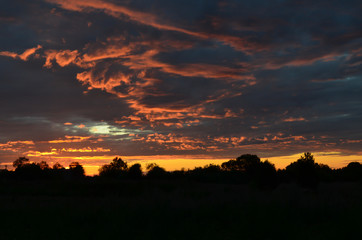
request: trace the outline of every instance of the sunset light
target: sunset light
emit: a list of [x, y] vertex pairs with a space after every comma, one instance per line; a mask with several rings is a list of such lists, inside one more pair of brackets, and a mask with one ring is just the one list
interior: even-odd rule
[[277, 168], [284, 168], [306, 150], [315, 153], [318, 161], [333, 167], [341, 167], [352, 161], [362, 161], [361, 106], [361, 37], [360, 30], [361, 18], [353, 4], [315, 5], [313, 14], [309, 15], [308, 4], [296, 1], [276, 7], [266, 3], [255, 4], [242, 1], [209, 1], [189, 6], [180, 2], [166, 4], [162, 1], [68, 0], [42, 0], [18, 12], [9, 5], [0, 17], [1, 35], [6, 37], [1, 40], [0, 55], [2, 79], [0, 141], [0, 162], [1, 167], [21, 156], [29, 157], [33, 162], [47, 161], [51, 163], [62, 160], [65, 165], [75, 160], [84, 165], [88, 174], [96, 174], [98, 167], [117, 156], [144, 164], [154, 161], [167, 169], [190, 168], [234, 159], [242, 154], [251, 153], [273, 162]]
[[120, 0], [0, 0], [0, 240], [58, 240], [115, 240], [119, 239], [142, 240], [259, 240], [339, 240], [362, 239], [362, 0], [356, 0]]

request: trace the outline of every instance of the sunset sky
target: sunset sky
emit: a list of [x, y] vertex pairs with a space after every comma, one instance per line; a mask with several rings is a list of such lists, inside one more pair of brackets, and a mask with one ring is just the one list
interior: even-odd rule
[[149, 1], [143, 0], [4, 0], [0, 6], [0, 168], [10, 164], [20, 156], [26, 156], [33, 161], [45, 160], [51, 165], [57, 162], [67, 165], [76, 160], [85, 166], [88, 174], [96, 173], [99, 166], [109, 162], [117, 155], [130, 162], [156, 162], [170, 170], [184, 167], [189, 168], [225, 161], [247, 153], [256, 154], [263, 159], [269, 158], [277, 167], [284, 167], [305, 151], [315, 153], [317, 161], [339, 168], [351, 161], [362, 161], [362, 2], [358, 0], [273, 1], [261, 0], [184, 0], [180, 1], [160, 0]]

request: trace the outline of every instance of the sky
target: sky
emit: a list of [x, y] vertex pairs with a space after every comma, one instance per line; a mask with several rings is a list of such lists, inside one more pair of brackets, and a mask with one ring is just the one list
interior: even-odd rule
[[317, 154], [323, 162], [333, 167], [339, 167], [351, 161], [362, 161], [362, 2], [358, 0], [339, 1], [335, 0], [275, 0], [184, 0], [180, 1], [158, 0], [1, 0], [0, 16], [0, 164], [9, 166], [18, 156], [26, 156], [33, 161], [59, 162], [66, 165], [75, 160], [86, 166], [88, 173], [95, 173], [100, 166], [119, 156], [130, 162], [157, 162], [169, 169], [219, 163], [247, 153], [256, 154], [263, 159], [270, 159], [279, 167], [285, 167], [288, 162], [297, 160], [299, 154], [307, 151]]

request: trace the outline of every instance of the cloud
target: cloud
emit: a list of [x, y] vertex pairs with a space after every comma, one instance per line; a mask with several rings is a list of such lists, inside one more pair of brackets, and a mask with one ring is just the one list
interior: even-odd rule
[[40, 49], [43, 47], [40, 45], [39, 45], [36, 47], [25, 50], [22, 54], [18, 54], [13, 52], [4, 51], [0, 52], [0, 56], [5, 56], [10, 57], [16, 59], [20, 59], [24, 61], [26, 61]]
[[30, 140], [26, 140], [28, 141], [9, 141], [5, 143], [0, 143], [0, 151], [9, 151], [16, 152], [20, 149], [24, 147], [33, 146], [34, 144], [34, 142]]
[[306, 119], [302, 117], [296, 118], [290, 117], [282, 120], [285, 122], [289, 122], [302, 121], [306, 121]]
[[89, 136], [65, 136], [65, 138], [63, 139], [51, 140], [47, 142], [50, 143], [52, 144], [55, 143], [75, 143], [87, 141], [92, 137]]
[[211, 33], [200, 31], [195, 31], [189, 30], [185, 28], [175, 26], [171, 24], [166, 23], [159, 19], [155, 14], [133, 10], [124, 6], [117, 5], [107, 1], [97, 0], [92, 0], [88, 1], [84, 0], [78, 0], [74, 1], [66, 0], [47, 0], [48, 2], [56, 4], [63, 8], [71, 11], [86, 12], [92, 9], [95, 10], [101, 10], [110, 15], [117, 18], [122, 15], [126, 15], [133, 21], [162, 30], [179, 32], [184, 34], [203, 39], [207, 39], [212, 38], [225, 43], [235, 48], [235, 49], [243, 51], [255, 50], [259, 51], [263, 49], [256, 43], [254, 43], [245, 38], [235, 36]]
[[[345, 2], [317, 0], [312, 4], [305, 1], [205, 1], [192, 0], [176, 1], [159, 0], [155, 1], [50, 0], [18, 4], [18, 0], [6, 4], [0, 21], [5, 27], [0, 29], [2, 51], [0, 61], [2, 77], [0, 92], [1, 111], [0, 123], [1, 161], [16, 158], [18, 154], [27, 152], [37, 159], [62, 158], [69, 160], [76, 157], [85, 161], [93, 154], [109, 160], [115, 155], [156, 154], [200, 154], [230, 158], [248, 152], [270, 156], [300, 152], [307, 150], [337, 150], [343, 153], [358, 153], [362, 133], [359, 128], [362, 117], [360, 106], [362, 102], [360, 91], [362, 74], [361, 35], [360, 29], [362, 22], [358, 0]], [[31, 141], [35, 144], [8, 143], [16, 140]]]
[[72, 51], [68, 50], [63, 50], [59, 51], [53, 50], [46, 50], [45, 53], [46, 62], [44, 63], [44, 67], [49, 68], [50, 68], [54, 65], [53, 64], [54, 59], [58, 65], [62, 67], [64, 67], [74, 62], [76, 59], [78, 55], [78, 51], [76, 50]]
[[108, 152], [112, 151], [109, 149], [105, 149], [100, 147], [96, 148], [93, 148], [88, 147], [79, 149], [71, 148], [62, 148], [61, 151], [64, 152], [82, 152], [80, 153], [84, 152], [88, 153], [99, 152]]

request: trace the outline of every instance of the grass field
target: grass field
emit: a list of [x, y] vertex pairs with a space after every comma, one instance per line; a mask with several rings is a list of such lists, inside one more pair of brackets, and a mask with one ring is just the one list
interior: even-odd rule
[[272, 190], [259, 190], [249, 185], [230, 185], [187, 182], [143, 181], [94, 181], [88, 180], [75, 182], [35, 182], [1, 183], [0, 206], [1, 206], [0, 239], [198, 239], [356, 239], [362, 239], [361, 225], [362, 221], [362, 186], [356, 183], [322, 183], [314, 190], [303, 189], [293, 184], [283, 184]]

